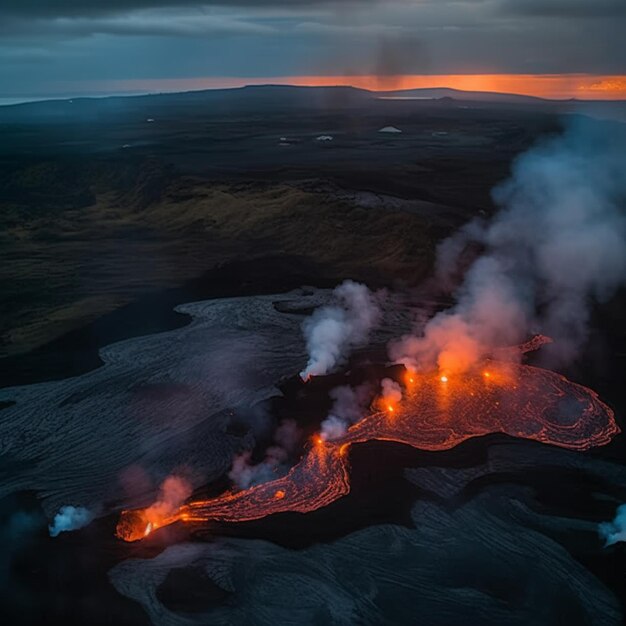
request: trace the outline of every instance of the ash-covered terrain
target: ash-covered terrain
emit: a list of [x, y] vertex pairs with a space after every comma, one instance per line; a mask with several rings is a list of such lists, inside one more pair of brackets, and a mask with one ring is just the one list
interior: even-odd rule
[[[155, 290], [179, 285], [224, 261], [279, 253], [296, 255], [316, 266], [308, 272], [317, 279], [323, 276], [414, 283], [429, 275], [434, 245], [470, 217], [493, 211], [490, 189], [508, 175], [511, 160], [544, 134], [558, 132], [565, 117], [589, 110], [603, 118], [623, 114], [624, 103], [559, 103], [521, 98], [503, 102], [477, 101], [459, 92], [423, 100], [388, 100], [366, 91], [346, 88], [294, 88], [278, 86], [126, 98], [80, 99], [0, 107], [0, 234], [0, 287], [2, 291], [1, 354], [9, 355], [31, 350]], [[396, 128], [400, 133], [378, 132], [388, 127]]]

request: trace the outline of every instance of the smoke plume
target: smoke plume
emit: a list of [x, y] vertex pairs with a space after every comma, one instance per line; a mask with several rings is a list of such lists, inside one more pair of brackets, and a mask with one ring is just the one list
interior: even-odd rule
[[444, 374], [463, 372], [497, 347], [520, 342], [537, 330], [554, 338], [553, 365], [568, 363], [577, 356], [586, 338], [591, 302], [607, 300], [626, 279], [626, 220], [622, 209], [626, 195], [626, 131], [615, 125], [588, 121], [569, 124], [564, 134], [543, 141], [518, 158], [514, 164], [512, 177], [494, 190], [493, 197], [501, 209], [490, 222], [473, 222], [439, 247], [437, 275], [444, 284], [457, 270], [463, 250], [471, 243], [482, 245], [483, 252], [470, 266], [456, 295], [456, 305], [434, 316], [419, 334], [406, 337], [390, 346], [390, 357], [410, 368], [423, 369], [437, 365]]
[[254, 465], [251, 461], [252, 452], [246, 451], [234, 457], [231, 470], [228, 475], [231, 480], [236, 484], [239, 489], [244, 490], [252, 486], [271, 481], [278, 477], [278, 468], [281, 462], [276, 459], [268, 457], [262, 462]]
[[274, 432], [274, 444], [266, 449], [264, 460], [256, 464], [251, 463], [252, 452], [246, 451], [234, 457], [232, 467], [228, 476], [240, 489], [244, 489], [273, 480], [287, 471], [286, 463], [296, 448], [301, 437], [301, 432], [294, 420], [284, 420]]
[[190, 483], [185, 479], [179, 476], [172, 475], [167, 477], [160, 486], [159, 495], [157, 501], [145, 510], [145, 516], [148, 521], [154, 524], [160, 524], [161, 520], [166, 519], [176, 513], [180, 507], [193, 491]]
[[601, 537], [605, 542], [605, 548], [616, 543], [626, 541], [626, 505], [622, 505], [617, 508], [615, 519], [611, 522], [604, 522], [599, 525], [599, 533]]
[[423, 72], [427, 73], [429, 63], [425, 47], [420, 39], [413, 33], [400, 33], [396, 32], [383, 35], [379, 38], [377, 46], [373, 48], [374, 56], [374, 65], [371, 72], [376, 78], [376, 89], [390, 91], [404, 87], [402, 79], [405, 75]]
[[51, 537], [56, 537], [62, 532], [78, 530], [89, 524], [94, 519], [95, 514], [86, 508], [82, 507], [67, 506], [63, 506], [55, 516], [52, 524], [49, 525], [49, 532]]
[[351, 425], [363, 417], [366, 413], [371, 401], [371, 388], [367, 383], [354, 388], [347, 386], [337, 387], [329, 393], [334, 402], [328, 416], [321, 424], [321, 436], [323, 440], [328, 441], [334, 440], [343, 436]]
[[306, 381], [310, 376], [323, 375], [329, 372], [346, 358], [351, 349], [366, 342], [371, 331], [380, 318], [380, 310], [373, 295], [365, 285], [348, 280], [333, 290], [333, 295], [336, 303], [316, 310], [303, 324], [303, 329], [306, 340], [309, 359], [306, 367], [299, 375]]
[[389, 378], [384, 378], [381, 382], [381, 386], [382, 392], [380, 401], [384, 409], [394, 408], [402, 399], [403, 394], [401, 386], [395, 381]]

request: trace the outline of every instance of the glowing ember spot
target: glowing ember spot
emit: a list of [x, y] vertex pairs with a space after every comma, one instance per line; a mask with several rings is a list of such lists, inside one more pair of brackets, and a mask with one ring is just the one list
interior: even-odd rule
[[149, 526], [150, 522], [146, 519], [144, 510], [126, 510], [121, 513], [116, 529], [116, 536], [121, 539], [130, 542], [139, 540], [146, 536], [146, 531], [150, 532]]
[[390, 412], [394, 412], [394, 407], [392, 405], [388, 405], [387, 410]]
[[[489, 361], [489, 370], [480, 369], [454, 378], [456, 382], [441, 393], [440, 378], [433, 373], [421, 380], [420, 393], [408, 396], [395, 408], [393, 421], [384, 409], [365, 416], [341, 438], [321, 445], [323, 439], [317, 434], [312, 445], [299, 462], [284, 477], [237, 492], [230, 492], [212, 499], [191, 501], [166, 520], [159, 521], [161, 526], [175, 521], [204, 522], [210, 521], [243, 522], [286, 511], [306, 513], [328, 505], [350, 492], [347, 449], [353, 445], [373, 440], [392, 441], [431, 451], [447, 450], [470, 438], [498, 432], [576, 450], [583, 450], [607, 444], [619, 431], [613, 412], [594, 392], [550, 371], [520, 364]], [[117, 535], [129, 542], [142, 538], [148, 520], [144, 511], [123, 511], [118, 527]], [[489, 371], [501, 384], [484, 384], [484, 371]]]
[[489, 378], [491, 377], [491, 373], [487, 371], [486, 371], [482, 373], [485, 378]]
[[440, 377], [440, 381], [443, 383], [447, 383], [448, 381], [448, 377], [444, 375]]
[[160, 486], [158, 499], [148, 508], [134, 511], [130, 510], [122, 511], [116, 529], [116, 536], [126, 541], [135, 541], [141, 539], [160, 527], [169, 525], [181, 518], [181, 504], [191, 493], [191, 486], [182, 478], [175, 476], [169, 476]]

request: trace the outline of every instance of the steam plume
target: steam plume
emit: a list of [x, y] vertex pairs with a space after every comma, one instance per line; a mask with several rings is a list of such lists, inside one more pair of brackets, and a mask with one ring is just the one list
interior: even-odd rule
[[374, 297], [365, 285], [348, 280], [335, 289], [333, 293], [336, 303], [316, 310], [303, 324], [309, 358], [306, 368], [299, 374], [305, 381], [311, 376], [326, 374], [344, 359], [352, 348], [367, 341], [370, 332], [380, 318], [380, 311]]
[[329, 393], [334, 402], [328, 417], [321, 423], [321, 436], [323, 440], [334, 440], [339, 438], [345, 434], [350, 426], [364, 416], [371, 400], [371, 389], [369, 385], [364, 384], [354, 388], [347, 386], [337, 387]]
[[381, 402], [384, 408], [395, 407], [402, 399], [402, 388], [397, 382], [389, 378], [384, 378], [381, 382], [382, 393], [381, 398]]
[[604, 522], [599, 525], [599, 534], [605, 541], [605, 548], [616, 543], [626, 541], [626, 505], [622, 505], [617, 508], [615, 519], [611, 522]]
[[590, 302], [606, 300], [626, 279], [626, 220], [619, 206], [626, 192], [626, 134], [620, 126], [580, 121], [570, 125], [563, 135], [543, 141], [517, 159], [510, 179], [494, 190], [493, 197], [501, 209], [490, 223], [473, 222], [439, 247], [438, 276], [444, 282], [454, 273], [465, 245], [473, 242], [482, 245], [484, 252], [470, 267], [456, 295], [456, 305], [432, 318], [419, 335], [406, 337], [390, 346], [390, 357], [412, 368], [439, 367], [445, 374], [464, 371], [496, 347], [520, 342], [537, 329], [554, 338], [556, 350], [551, 352], [556, 364], [565, 363], [576, 357], [587, 336]]
[[285, 464], [294, 451], [301, 437], [301, 431], [293, 420], [284, 420], [276, 430], [274, 434], [274, 445], [269, 447], [265, 452], [265, 458], [262, 462], [255, 464], [251, 463], [252, 452], [246, 451], [234, 457], [231, 470], [227, 476], [242, 490], [274, 479], [285, 472], [287, 468]]
[[278, 477], [278, 468], [281, 462], [274, 457], [267, 457], [263, 462], [256, 464], [251, 463], [252, 452], [246, 451], [234, 457], [231, 470], [228, 475], [231, 480], [236, 484], [238, 488], [243, 490], [255, 485], [261, 484], [273, 480]]
[[193, 490], [189, 482], [183, 478], [179, 476], [172, 475], [167, 477], [161, 485], [157, 501], [148, 508], [145, 512], [145, 517], [149, 522], [160, 524], [161, 520], [165, 519], [176, 513], [179, 508], [191, 494]]
[[77, 530], [89, 524], [94, 519], [95, 515], [90, 511], [83, 507], [63, 506], [55, 516], [52, 524], [49, 525], [49, 532], [51, 537], [56, 537], [62, 532]]

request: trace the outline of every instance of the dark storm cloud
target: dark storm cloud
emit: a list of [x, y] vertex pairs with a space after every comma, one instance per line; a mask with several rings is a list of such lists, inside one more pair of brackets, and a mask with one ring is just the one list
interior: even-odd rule
[[597, 17], [626, 16], [626, 0], [503, 0], [502, 9], [507, 13], [514, 15], [523, 15], [539, 17], [543, 16], [592, 18]]
[[313, 5], [355, 5], [373, 3], [381, 0], [42, 0], [3, 0], [0, 6], [0, 14], [35, 17], [53, 17], [94, 16], [129, 12], [142, 9], [186, 8], [201, 7], [255, 7], [259, 8], [268, 7], [309, 7]]
[[[349, 76], [363, 74], [386, 77], [408, 74], [518, 73], [531, 74], [589, 73], [594, 74], [626, 74], [626, 48], [623, 44], [626, 18], [626, 0], [0, 0], [0, 95], [45, 93], [92, 81], [121, 81], [213, 77], [282, 77], [300, 75]], [[394, 88], [386, 80], [383, 88]]]
[[86, 17], [58, 18], [47, 20], [28, 21], [20, 19], [10, 19], [0, 22], [0, 34], [5, 36], [34, 35], [50, 38], [81, 37], [93, 35], [150, 36], [192, 37], [206, 35], [266, 34], [272, 32], [271, 28], [262, 24], [249, 21], [232, 19], [225, 16], [201, 15], [185, 15], [173, 16], [145, 15], [133, 13], [128, 15], [118, 15], [104, 16], [94, 19]]

